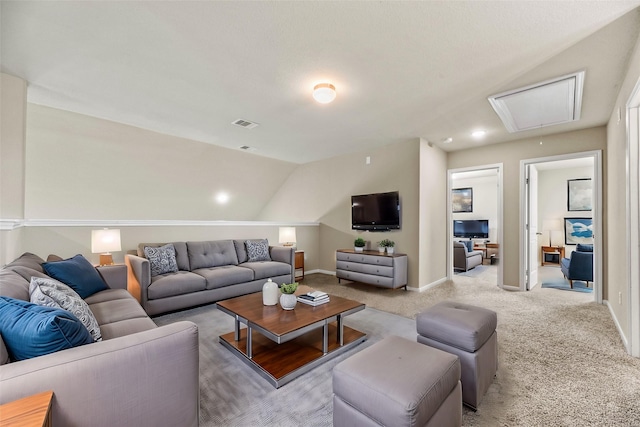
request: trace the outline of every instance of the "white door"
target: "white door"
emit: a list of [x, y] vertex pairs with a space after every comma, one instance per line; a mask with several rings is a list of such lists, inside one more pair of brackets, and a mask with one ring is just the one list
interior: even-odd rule
[[537, 228], [538, 220], [537, 216], [538, 208], [538, 171], [534, 164], [527, 165], [526, 188], [527, 192], [526, 227], [527, 245], [526, 243], [527, 253], [526, 259], [527, 261], [526, 272], [527, 270], [526, 285], [526, 290], [531, 290], [538, 284], [538, 273], [537, 269], [538, 263], [538, 232]]

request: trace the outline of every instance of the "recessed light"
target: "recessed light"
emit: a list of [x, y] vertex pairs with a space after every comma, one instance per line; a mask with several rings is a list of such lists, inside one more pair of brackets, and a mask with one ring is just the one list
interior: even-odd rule
[[225, 192], [219, 192], [215, 197], [216, 201], [220, 204], [224, 204], [228, 203], [229, 199], [229, 195]]
[[447, 144], [448, 144], [452, 143], [453, 139], [452, 137], [450, 137], [442, 139], [442, 143]]
[[484, 137], [486, 135], [486, 131], [482, 130], [477, 130], [472, 133], [472, 137], [477, 138], [475, 139], [480, 139]]

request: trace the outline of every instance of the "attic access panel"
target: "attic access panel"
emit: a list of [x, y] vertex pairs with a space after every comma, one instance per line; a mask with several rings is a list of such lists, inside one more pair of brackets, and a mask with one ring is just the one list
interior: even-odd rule
[[501, 93], [487, 98], [507, 129], [511, 133], [571, 122], [580, 119], [584, 76], [585, 72], [582, 71], [550, 80], [536, 84]]

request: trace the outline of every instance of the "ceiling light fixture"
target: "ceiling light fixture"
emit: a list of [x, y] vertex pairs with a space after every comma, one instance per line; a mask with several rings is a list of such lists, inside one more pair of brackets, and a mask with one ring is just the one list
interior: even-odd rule
[[442, 143], [447, 144], [448, 144], [452, 143], [453, 139], [452, 137], [450, 137], [442, 139]]
[[336, 92], [335, 88], [332, 84], [328, 83], [321, 83], [314, 86], [313, 96], [316, 101], [324, 104], [332, 102], [336, 97]]
[[486, 131], [482, 130], [477, 130], [472, 133], [472, 137], [476, 138], [477, 139], [483, 138], [486, 134]]

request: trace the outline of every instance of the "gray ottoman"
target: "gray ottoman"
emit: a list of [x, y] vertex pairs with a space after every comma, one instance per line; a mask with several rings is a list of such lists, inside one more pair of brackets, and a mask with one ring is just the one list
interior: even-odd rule
[[460, 365], [457, 356], [399, 337], [390, 336], [341, 362], [333, 369], [333, 427], [350, 426], [436, 426], [440, 427], [461, 426], [462, 420], [462, 403], [460, 377]]
[[418, 315], [416, 321], [418, 335], [416, 340], [423, 344], [449, 352], [458, 356], [461, 364], [461, 378], [463, 393], [463, 403], [475, 410], [496, 375], [498, 362], [496, 324], [497, 326], [497, 314], [493, 311], [483, 308], [465, 304], [446, 301], [435, 305]]

